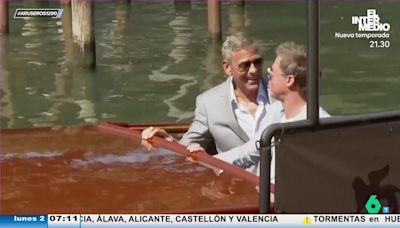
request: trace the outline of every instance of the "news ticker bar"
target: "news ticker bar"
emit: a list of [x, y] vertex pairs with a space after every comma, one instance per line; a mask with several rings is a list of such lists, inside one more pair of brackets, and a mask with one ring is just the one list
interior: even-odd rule
[[183, 227], [187, 227], [195, 225], [211, 227], [232, 226], [258, 227], [267, 225], [278, 226], [285, 226], [289, 225], [292, 227], [300, 226], [343, 225], [360, 226], [371, 225], [400, 226], [400, 214], [375, 214], [377, 215], [367, 214], [363, 215], [357, 214], [264, 214], [187, 214], [183, 215], [173, 214], [143, 214], [139, 215], [135, 214], [50, 214], [48, 215], [44, 214], [42, 215], [0, 215], [0, 227], [4, 228], [19, 227], [51, 228], [54, 227], [73, 228], [90, 227], [150, 227], [162, 227], [169, 226], [173, 227], [178, 226]]

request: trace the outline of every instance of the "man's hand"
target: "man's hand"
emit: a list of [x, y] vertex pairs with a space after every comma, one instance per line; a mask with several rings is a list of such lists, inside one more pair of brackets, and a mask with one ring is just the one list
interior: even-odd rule
[[157, 147], [155, 147], [151, 144], [152, 143], [146, 140], [143, 140], [142, 138], [141, 142], [142, 146], [146, 147], [148, 151], [149, 150], [152, 150], [156, 148]]
[[164, 140], [172, 141], [174, 140], [172, 136], [167, 133], [165, 129], [153, 127], [149, 127], [142, 131], [142, 139], [146, 140], [150, 139], [155, 136], [156, 136], [166, 139]]
[[195, 143], [190, 145], [187, 147], [187, 150], [192, 153], [198, 151], [205, 151], [204, 148], [199, 145], [200, 144]]
[[142, 137], [141, 144], [147, 148], [148, 150], [152, 150], [155, 148], [151, 143], [150, 141], [146, 141], [156, 136], [157, 136], [169, 141], [174, 141], [174, 138], [165, 131], [164, 129], [152, 127], [149, 127], [142, 131]]
[[187, 149], [191, 154], [192, 152], [192, 154], [186, 157], [186, 161], [195, 162], [196, 162], [198, 161], [191, 156], [196, 152], [204, 152], [204, 150], [199, 144], [195, 143], [190, 145], [187, 148]]
[[198, 161], [196, 157], [197, 153], [206, 153], [206, 152], [203, 147], [196, 143], [195, 143], [188, 146], [187, 149], [191, 154], [190, 155], [186, 157], [186, 161], [188, 161], [196, 163], [196, 162], [202, 164], [202, 165], [211, 169], [212, 169], [217, 176], [221, 175], [223, 172], [223, 170], [221, 169], [208, 164], [200, 161]]

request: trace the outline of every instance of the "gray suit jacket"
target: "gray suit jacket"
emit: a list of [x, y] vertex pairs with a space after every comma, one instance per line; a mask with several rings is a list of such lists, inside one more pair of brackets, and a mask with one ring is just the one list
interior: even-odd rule
[[[207, 152], [213, 154], [210, 150], [210, 146], [215, 146], [216, 151], [219, 153], [224, 152], [241, 145], [248, 141], [249, 138], [239, 125], [233, 110], [229, 94], [229, 86], [230, 80], [226, 80], [226, 81], [204, 92], [197, 97], [196, 102], [195, 117], [188, 131], [184, 135], [180, 142], [185, 145], [189, 145], [195, 143], [197, 143], [207, 150]], [[263, 77], [262, 81], [264, 88], [268, 88], [266, 81]]]

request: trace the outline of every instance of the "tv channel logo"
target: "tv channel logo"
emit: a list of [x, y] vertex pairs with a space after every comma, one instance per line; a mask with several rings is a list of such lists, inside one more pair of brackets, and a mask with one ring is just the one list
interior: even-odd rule
[[379, 212], [382, 207], [382, 213], [386, 214], [390, 213], [390, 207], [388, 206], [382, 206], [380, 202], [377, 197], [377, 195], [370, 195], [370, 196], [365, 206], [366, 209], [369, 214], [375, 214], [379, 213]]

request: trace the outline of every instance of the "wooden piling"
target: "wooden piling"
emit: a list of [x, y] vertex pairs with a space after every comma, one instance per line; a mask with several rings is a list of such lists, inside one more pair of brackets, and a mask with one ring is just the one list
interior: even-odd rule
[[71, 0], [72, 22], [72, 30], [74, 43], [78, 50], [79, 65], [83, 67], [95, 67], [95, 44], [94, 21], [94, 6], [92, 0]]
[[221, 27], [221, 4], [219, 0], [208, 0], [208, 33], [209, 37], [212, 41], [216, 41], [220, 42], [222, 38]]
[[9, 32], [8, 11], [8, 0], [0, 0], [0, 35], [3, 34], [8, 34]]
[[66, 59], [66, 66], [72, 64], [70, 65], [75, 65], [74, 63], [75, 59], [74, 54], [74, 45], [72, 31], [72, 19], [71, 4], [69, 3], [65, 3], [60, 5], [63, 10], [63, 13], [61, 18], [63, 35], [64, 43], [64, 48]]

